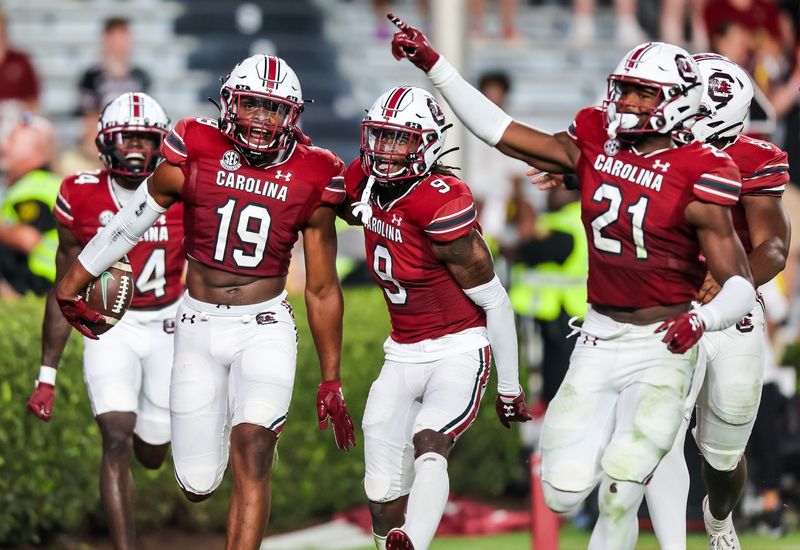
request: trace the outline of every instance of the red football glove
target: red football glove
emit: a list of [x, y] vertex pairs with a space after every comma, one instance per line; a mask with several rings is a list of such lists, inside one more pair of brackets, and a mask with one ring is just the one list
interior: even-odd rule
[[525, 394], [522, 390], [518, 396], [509, 396], [498, 394], [496, 400], [496, 411], [500, 421], [503, 426], [510, 429], [510, 422], [525, 422], [532, 419], [531, 413], [525, 401]]
[[66, 320], [82, 334], [91, 339], [97, 340], [98, 336], [90, 329], [90, 325], [105, 325], [106, 321], [104, 316], [89, 309], [81, 298], [76, 297], [71, 299], [57, 299], [58, 304]]
[[398, 60], [405, 58], [409, 59], [413, 64], [427, 73], [438, 60], [440, 56], [430, 44], [428, 40], [421, 31], [409, 25], [392, 13], [388, 13], [387, 18], [401, 30], [395, 33], [392, 40], [391, 50], [394, 57]]
[[683, 354], [698, 342], [701, 338], [705, 329], [702, 319], [696, 313], [686, 312], [668, 319], [655, 330], [655, 334], [666, 330], [666, 335], [662, 338], [662, 342], [666, 343], [670, 352], [677, 354]]
[[346, 406], [341, 388], [341, 381], [321, 382], [318, 387], [317, 406], [318, 417], [320, 430], [326, 429], [328, 425], [328, 417], [332, 421], [336, 446], [345, 452], [355, 447], [354, 427]]
[[49, 421], [52, 416], [53, 405], [55, 397], [55, 386], [51, 384], [43, 382], [37, 382], [37, 385], [32, 394], [28, 402], [28, 407], [31, 412], [43, 421]]
[[312, 146], [313, 144], [311, 138], [305, 134], [303, 132], [299, 127], [293, 126], [291, 130], [291, 134], [294, 140], [303, 145], [308, 146]]

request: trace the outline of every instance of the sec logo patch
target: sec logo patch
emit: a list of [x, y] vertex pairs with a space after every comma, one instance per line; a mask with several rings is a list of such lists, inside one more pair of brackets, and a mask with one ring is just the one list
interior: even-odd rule
[[234, 150], [227, 150], [220, 161], [221, 166], [225, 169], [230, 171], [234, 171], [241, 167], [241, 163], [239, 153]]

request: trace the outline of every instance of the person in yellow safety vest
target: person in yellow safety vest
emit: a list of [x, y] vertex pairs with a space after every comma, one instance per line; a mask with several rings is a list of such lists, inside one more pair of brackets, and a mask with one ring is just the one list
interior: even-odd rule
[[581, 220], [580, 196], [578, 192], [562, 188], [555, 188], [548, 192], [548, 212], [538, 217], [536, 235], [520, 242], [515, 251], [514, 264], [511, 270], [511, 287], [509, 294], [514, 309], [517, 315], [534, 318], [540, 326], [543, 345], [543, 388], [542, 399], [546, 405], [554, 396], [566, 373], [575, 340], [566, 338], [571, 331], [568, 319], [585, 315], [587, 307], [588, 248], [584, 229]]
[[55, 219], [52, 212], [60, 185], [60, 178], [49, 170], [49, 164], [55, 152], [55, 135], [52, 125], [44, 118], [26, 114], [0, 145], [0, 160], [4, 169], [8, 187], [5, 191], [0, 209], [0, 285], [0, 296], [11, 296], [31, 291], [38, 295], [45, 294], [54, 281], [56, 270], [55, 266], [58, 238]]

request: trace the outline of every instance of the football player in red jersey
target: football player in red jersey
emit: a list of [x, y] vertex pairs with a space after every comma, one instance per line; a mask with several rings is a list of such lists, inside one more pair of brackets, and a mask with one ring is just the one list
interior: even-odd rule
[[[766, 341], [763, 304], [759, 302], [742, 320], [725, 330], [706, 334], [701, 341], [707, 359], [705, 377], [696, 376], [693, 395], [699, 393], [697, 400], [697, 425], [693, 433], [703, 458], [702, 471], [708, 495], [703, 502], [704, 517], [710, 548], [738, 550], [740, 546], [731, 518], [731, 512], [741, 496], [747, 477], [747, 467], [744, 452], [759, 408]], [[753, 85], [747, 72], [730, 60], [716, 54], [699, 54], [694, 56], [705, 84], [701, 105], [701, 115], [691, 129], [694, 138], [725, 151], [738, 166], [742, 181], [739, 201], [731, 207], [735, 229], [746, 250], [756, 288], [768, 282], [784, 269], [789, 248], [790, 226], [781, 198], [789, 179], [787, 154], [773, 144], [741, 135], [754, 93]], [[672, 451], [667, 454], [648, 485], [646, 494], [655, 530], [663, 549], [685, 548], [685, 509], [689, 486], [689, 477], [683, 454], [684, 433], [691, 413], [690, 407]], [[700, 291], [700, 298], [705, 304], [720, 292], [720, 286], [709, 273]], [[694, 399], [686, 401], [691, 408]]]
[[[637, 512], [647, 480], [676, 438], [700, 350], [696, 345], [704, 331], [726, 329], [749, 312], [756, 300], [745, 252], [734, 231], [728, 207], [736, 202], [741, 185], [738, 170], [728, 156], [709, 145], [694, 143], [681, 147], [672, 146], [673, 133], [691, 125], [699, 109], [702, 84], [696, 64], [684, 49], [661, 43], [644, 43], [627, 54], [609, 78], [608, 95], [603, 107], [580, 110], [568, 131], [552, 135], [513, 120], [474, 89], [432, 48], [422, 33], [392, 16], [400, 29], [393, 38], [392, 51], [397, 59], [406, 58], [425, 71], [465, 125], [477, 136], [503, 152], [553, 173], [577, 173], [582, 195], [582, 214], [590, 245], [588, 291], [590, 305], [566, 377], [546, 414], [541, 439], [543, 485], [546, 501], [552, 510], [562, 513], [576, 508], [600, 480], [599, 518], [590, 542], [590, 549], [633, 549], [638, 533]], [[707, 267], [698, 259], [702, 249], [713, 277], [723, 285], [718, 295], [708, 303], [693, 309], [691, 303], [703, 281]]]
[[[170, 440], [169, 386], [173, 349], [174, 319], [184, 287], [182, 277], [185, 267], [182, 210], [180, 206], [167, 212], [128, 254], [135, 273], [135, 293], [131, 307], [115, 328], [100, 339], [84, 338], [84, 375], [93, 412], [100, 429], [103, 447], [100, 482], [101, 494], [114, 549], [127, 549], [136, 547], [132, 481], [130, 463], [131, 451], [146, 468], [156, 469], [163, 463]], [[66, 178], [61, 185], [54, 212], [58, 225], [57, 280], [61, 279], [84, 247], [130, 199], [143, 180], [153, 172], [160, 157], [159, 148], [169, 128], [169, 120], [159, 104], [145, 93], [125, 93], [107, 105], [100, 116], [97, 144], [105, 169], [91, 172], [82, 172]], [[49, 421], [53, 413], [56, 373], [71, 327], [59, 311], [54, 289], [48, 294], [43, 324], [42, 363], [36, 387], [28, 403], [29, 409], [42, 420]]]
[[448, 127], [441, 108], [432, 95], [418, 87], [398, 86], [380, 96], [369, 110], [361, 125], [361, 157], [351, 163], [344, 175], [348, 200], [340, 211], [349, 222], [364, 225], [367, 262], [377, 283], [381, 286], [390, 313], [392, 332], [384, 344], [385, 362], [370, 391], [363, 420], [366, 471], [364, 483], [372, 518], [376, 547], [386, 550], [427, 549], [432, 540], [449, 497], [448, 456], [456, 440], [474, 421], [487, 383], [492, 355], [498, 369], [497, 413], [504, 426], [531, 419], [518, 378], [518, 357], [514, 315], [507, 295], [495, 273], [491, 255], [481, 235], [472, 195], [467, 185], [439, 163]]
[[174, 361], [170, 389], [171, 429], [176, 478], [189, 500], [203, 501], [220, 485], [230, 455], [235, 481], [228, 519], [227, 549], [259, 548], [269, 513], [271, 467], [279, 433], [284, 426], [292, 392], [296, 363], [296, 329], [284, 287], [292, 248], [301, 230], [305, 249], [307, 314], [319, 357], [322, 379], [317, 396], [317, 411], [321, 429], [331, 418], [337, 446], [346, 451], [355, 444], [353, 427], [341, 392], [340, 371], [343, 300], [336, 272], [335, 206], [344, 200], [343, 162], [330, 151], [300, 144], [295, 137], [303, 103], [300, 81], [284, 59], [258, 54], [237, 64], [221, 86], [221, 119], [189, 118], [181, 120], [165, 138], [162, 149], [165, 159], [102, 233], [89, 243], [57, 288], [57, 299], [67, 319], [80, 329], [97, 318], [78, 297], [80, 289], [102, 270], [126, 253], [159, 217], [177, 202], [183, 202], [186, 253], [188, 258], [187, 292], [177, 314]]

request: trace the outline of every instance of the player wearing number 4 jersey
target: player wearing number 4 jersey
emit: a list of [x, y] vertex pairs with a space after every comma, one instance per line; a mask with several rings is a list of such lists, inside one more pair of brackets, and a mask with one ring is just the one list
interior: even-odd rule
[[271, 468], [277, 439], [286, 422], [296, 367], [296, 333], [292, 311], [284, 291], [291, 250], [301, 230], [304, 238], [307, 281], [305, 293], [309, 322], [319, 356], [322, 377], [317, 396], [317, 411], [321, 429], [332, 419], [336, 443], [344, 451], [355, 445], [353, 427], [341, 392], [340, 369], [343, 303], [336, 271], [335, 206], [344, 199], [343, 162], [328, 151], [297, 142], [297, 121], [304, 107], [300, 82], [285, 61], [274, 56], [254, 55], [240, 62], [225, 79], [220, 92], [221, 119], [182, 119], [166, 137], [162, 149], [165, 159], [129, 203], [84, 250], [57, 288], [58, 301], [69, 320], [78, 326], [93, 317], [76, 293], [92, 278], [128, 251], [176, 203], [183, 202], [186, 252], [188, 257], [187, 293], [177, 315], [174, 362], [170, 390], [170, 406], [173, 453], [177, 480], [190, 501], [206, 500], [220, 484], [230, 458], [235, 480], [228, 520], [227, 549], [254, 549], [260, 546], [269, 513]]
[[367, 260], [375, 279], [383, 289], [393, 329], [384, 345], [385, 361], [380, 374], [371, 387], [363, 419], [366, 470], [364, 483], [372, 518], [377, 548], [390, 550], [427, 549], [432, 540], [448, 498], [447, 458], [456, 440], [474, 421], [487, 383], [492, 354], [498, 369], [497, 412], [503, 424], [530, 419], [518, 378], [517, 345], [514, 318], [509, 299], [494, 272], [492, 258], [480, 234], [473, 199], [466, 184], [436, 162], [444, 151], [447, 126], [439, 104], [427, 91], [402, 85], [378, 97], [362, 123], [361, 157], [349, 166], [344, 176], [348, 198], [341, 213], [350, 223], [364, 223]]
[[[680, 148], [672, 146], [673, 133], [690, 127], [699, 109], [702, 85], [697, 66], [685, 50], [665, 43], [646, 43], [629, 52], [608, 79], [608, 95], [603, 107], [580, 110], [570, 131], [551, 135], [513, 120], [468, 84], [418, 30], [391, 16], [400, 29], [393, 38], [392, 51], [397, 59], [407, 58], [424, 71], [468, 128], [487, 143], [538, 168], [558, 173], [577, 172], [581, 188], [582, 217], [590, 246], [588, 290], [590, 306], [565, 379], [546, 412], [541, 439], [543, 487], [547, 503], [554, 511], [565, 512], [578, 507], [599, 480], [599, 517], [589, 545], [590, 549], [633, 549], [638, 535], [637, 511], [645, 490], [645, 483], [672, 444], [679, 429], [700, 349], [697, 344], [705, 330], [720, 330], [740, 320], [754, 305], [755, 295], [745, 253], [734, 231], [728, 207], [737, 201], [741, 185], [737, 168], [726, 154], [698, 142]], [[705, 268], [698, 258], [702, 250], [711, 273], [723, 286], [716, 298], [699, 308], [690, 308], [704, 278]]]
[[[84, 375], [93, 412], [100, 429], [103, 446], [100, 488], [114, 549], [135, 548], [135, 537], [130, 457], [132, 450], [146, 468], [158, 468], [165, 458], [170, 437], [169, 386], [173, 349], [174, 318], [183, 287], [182, 277], [185, 265], [183, 242], [182, 207], [166, 212], [128, 255], [135, 275], [135, 291], [131, 308], [119, 323], [99, 340], [89, 332], [84, 340]], [[61, 278], [83, 248], [130, 199], [143, 179], [152, 173], [159, 158], [159, 148], [170, 124], [162, 108], [145, 93], [127, 93], [112, 101], [101, 114], [97, 144], [106, 168], [101, 171], [77, 174], [64, 179], [53, 211], [58, 222], [57, 281]], [[48, 295], [43, 325], [42, 365], [36, 389], [29, 402], [30, 410], [45, 422], [52, 417], [55, 394], [55, 375], [71, 328], [58, 309], [54, 292]]]

